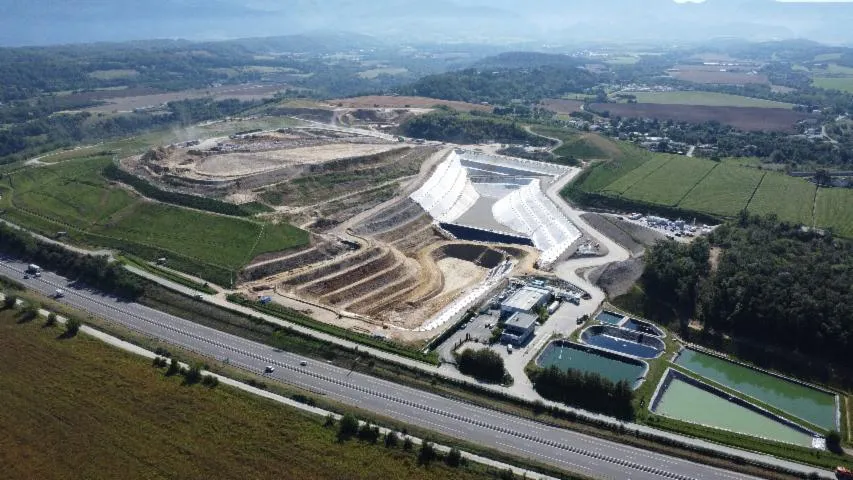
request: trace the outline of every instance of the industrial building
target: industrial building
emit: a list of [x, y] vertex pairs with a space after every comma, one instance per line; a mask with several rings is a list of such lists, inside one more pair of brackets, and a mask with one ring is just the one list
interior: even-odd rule
[[506, 322], [501, 338], [501, 343], [519, 346], [524, 344], [533, 334], [538, 318], [535, 314], [521, 312], [517, 312], [512, 314]]
[[551, 297], [550, 289], [528, 286], [524, 286], [516, 291], [501, 304], [501, 317], [507, 317], [515, 313], [530, 313], [543, 306], [547, 305]]

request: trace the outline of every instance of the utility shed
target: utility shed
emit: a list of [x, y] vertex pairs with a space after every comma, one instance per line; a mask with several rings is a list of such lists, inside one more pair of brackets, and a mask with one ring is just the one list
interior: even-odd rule
[[502, 314], [507, 315], [518, 312], [530, 312], [537, 308], [544, 306], [550, 298], [551, 293], [548, 289], [528, 286], [525, 286], [516, 291], [502, 303], [501, 308]]

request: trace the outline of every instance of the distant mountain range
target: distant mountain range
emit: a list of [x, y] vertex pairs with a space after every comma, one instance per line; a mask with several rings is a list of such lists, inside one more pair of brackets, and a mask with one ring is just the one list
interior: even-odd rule
[[853, 44], [853, 3], [784, 3], [771, 0], [707, 0], [703, 3], [676, 3], [670, 0], [535, 0], [528, 2], [512, 0], [433, 0], [426, 2], [407, 0], [286, 0], [6, 0], [0, 3], [0, 44], [7, 46], [165, 38], [205, 40], [286, 35], [318, 30], [356, 32], [397, 44], [401, 42], [465, 42], [515, 44], [530, 42], [557, 44], [588, 42], [648, 41], [693, 42], [722, 37], [736, 37], [751, 40], [806, 38], [832, 44]]

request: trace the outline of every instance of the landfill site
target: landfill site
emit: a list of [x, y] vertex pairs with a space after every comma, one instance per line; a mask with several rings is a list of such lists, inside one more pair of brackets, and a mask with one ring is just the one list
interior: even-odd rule
[[314, 125], [264, 132], [254, 132], [155, 148], [142, 155], [122, 160], [122, 168], [172, 190], [241, 202], [256, 201], [273, 208], [273, 215], [311, 231], [311, 244], [304, 249], [256, 258], [241, 271], [237, 289], [251, 297], [309, 312], [314, 318], [355, 331], [408, 343], [420, 343], [430, 340], [457, 321], [467, 311], [481, 305], [508, 285], [512, 277], [523, 275], [545, 275], [558, 260], [573, 254], [584, 241], [581, 233], [545, 194], [544, 189], [573, 170], [569, 167], [460, 149], [435, 142], [412, 141], [376, 132]]

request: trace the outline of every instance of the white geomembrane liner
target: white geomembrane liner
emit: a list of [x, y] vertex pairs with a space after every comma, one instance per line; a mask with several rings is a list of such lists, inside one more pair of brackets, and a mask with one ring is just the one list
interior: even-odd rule
[[[568, 167], [521, 159], [470, 152], [453, 151], [435, 170], [423, 186], [412, 194], [411, 198], [420, 205], [438, 222], [454, 222], [471, 209], [481, 196], [478, 190], [487, 197], [496, 198], [501, 190], [507, 193], [496, 201], [492, 208], [492, 215], [497, 222], [508, 227], [513, 231], [530, 238], [536, 248], [541, 251], [540, 264], [551, 264], [581, 236], [580, 232], [542, 192], [539, 179], [530, 177], [543, 176], [558, 176], [568, 171]], [[474, 164], [513, 173], [490, 188], [487, 177], [478, 176], [478, 186], [473, 185], [468, 174], [481, 175], [482, 171], [472, 170]], [[521, 185], [515, 188], [506, 188], [509, 183]], [[518, 176], [527, 173], [529, 177]]]
[[451, 222], [457, 219], [473, 206], [480, 197], [468, 177], [467, 171], [462, 167], [458, 154], [452, 152], [445, 161], [438, 166], [432, 176], [425, 182], [423, 186], [412, 194], [411, 198], [425, 209], [435, 219], [442, 222]]

